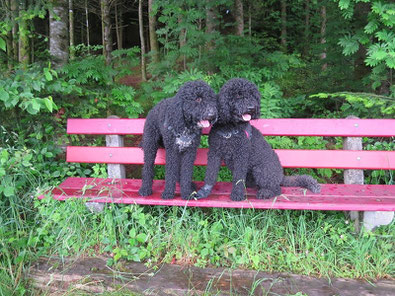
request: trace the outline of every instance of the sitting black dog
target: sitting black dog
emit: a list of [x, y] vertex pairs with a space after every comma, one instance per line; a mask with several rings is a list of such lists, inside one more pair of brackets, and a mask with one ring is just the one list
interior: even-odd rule
[[154, 163], [158, 148], [162, 145], [166, 151], [165, 180], [165, 189], [162, 195], [163, 199], [173, 199], [176, 183], [179, 180], [181, 189], [181, 195], [184, 199], [189, 198], [194, 190], [192, 182], [193, 166], [196, 156], [197, 148], [200, 142], [201, 133], [201, 129], [209, 126], [217, 120], [217, 96], [210, 86], [202, 81], [192, 81], [184, 84], [173, 98], [166, 99], [160, 102], [148, 113], [145, 124], [143, 138], [141, 145], [144, 152], [144, 165], [142, 175], [142, 185], [138, 193], [143, 196], [148, 196], [152, 194], [152, 186], [154, 174]]
[[209, 136], [209, 146], [208, 161], [204, 185], [195, 196], [195, 198], [203, 198], [208, 196], [215, 184], [222, 159], [233, 174], [231, 199], [235, 201], [245, 200], [245, 187], [258, 187], [257, 198], [266, 199], [282, 194], [280, 185], [305, 187], [315, 193], [320, 192], [320, 186], [315, 179], [307, 175], [286, 177], [277, 155], [258, 130], [249, 123], [250, 119], [260, 118], [260, 93], [255, 85], [247, 80], [239, 78], [235, 78], [228, 81], [220, 90], [218, 101], [218, 120], [211, 130]]

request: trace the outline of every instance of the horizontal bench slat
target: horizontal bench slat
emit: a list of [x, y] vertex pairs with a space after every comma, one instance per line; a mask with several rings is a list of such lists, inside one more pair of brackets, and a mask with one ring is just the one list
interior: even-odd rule
[[[297, 168], [331, 168], [354, 169], [395, 169], [395, 151], [361, 151], [339, 150], [276, 150], [281, 162], [284, 167]], [[143, 152], [141, 148], [135, 147], [96, 147], [74, 146], [67, 146], [67, 162], [90, 163], [109, 163], [132, 164], [143, 164]], [[208, 149], [202, 148], [198, 150], [195, 165], [207, 165], [207, 155]], [[164, 149], [160, 149], [157, 155], [156, 164], [165, 164], [165, 154]]]
[[[215, 186], [211, 195], [208, 199], [185, 201], [180, 199], [178, 185], [176, 191], [176, 198], [172, 200], [162, 200], [160, 195], [164, 188], [164, 180], [154, 180], [153, 195], [148, 197], [141, 197], [137, 194], [141, 184], [141, 180], [135, 179], [114, 179], [72, 178], [67, 178], [59, 187], [54, 189], [52, 193], [55, 199], [62, 200], [74, 197], [80, 198], [84, 197], [96, 202], [107, 202], [133, 204], [152, 205], [209, 207], [246, 208], [264, 209], [331, 210], [364, 211], [395, 211], [395, 185], [358, 185], [326, 184], [322, 185], [322, 193], [314, 194], [309, 191], [298, 188], [282, 188], [282, 195], [268, 200], [258, 200], [254, 198], [256, 191], [252, 189], [247, 189], [247, 200], [239, 202], [230, 201], [231, 183], [218, 182]], [[196, 182], [199, 188], [203, 182]]]
[[141, 119], [67, 119], [67, 134], [84, 134], [99, 135], [103, 134], [110, 135], [142, 134], [145, 121], [144, 117]]
[[[250, 122], [261, 131], [263, 135], [286, 136], [347, 136], [386, 137], [394, 136], [395, 126], [395, 120], [389, 119], [257, 119]], [[93, 135], [106, 134], [110, 135], [115, 134], [124, 135], [129, 134], [142, 135], [145, 119], [68, 119], [67, 130], [67, 134], [91, 134]], [[207, 134], [210, 129], [204, 129], [203, 133]]]

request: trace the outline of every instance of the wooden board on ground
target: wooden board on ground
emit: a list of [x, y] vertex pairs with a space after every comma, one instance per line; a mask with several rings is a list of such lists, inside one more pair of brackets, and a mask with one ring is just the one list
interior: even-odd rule
[[334, 295], [351, 296], [360, 295], [393, 296], [395, 289], [395, 281], [387, 280], [381, 280], [377, 282], [345, 279], [335, 279], [319, 278], [281, 273], [272, 274], [250, 270], [235, 270], [220, 268], [200, 268], [192, 266], [185, 266], [165, 264], [149, 268], [142, 263], [130, 263], [122, 262], [120, 270], [116, 270], [105, 265], [108, 258], [102, 257], [92, 258], [70, 259], [63, 260], [53, 259], [42, 259], [35, 265], [31, 267], [29, 276], [33, 281], [34, 286], [55, 295], [61, 295], [69, 289], [87, 291], [93, 293], [109, 292], [126, 290], [135, 292], [139, 295], [183, 295], [294, 295], [301, 292], [310, 296], [325, 296]]

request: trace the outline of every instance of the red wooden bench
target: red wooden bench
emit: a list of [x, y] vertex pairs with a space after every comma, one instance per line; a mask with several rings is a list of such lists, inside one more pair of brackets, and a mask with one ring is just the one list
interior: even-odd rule
[[[142, 181], [138, 179], [126, 179], [120, 174], [111, 175], [109, 179], [82, 178], [70, 177], [52, 191], [54, 199], [62, 200], [73, 197], [85, 198], [89, 201], [148, 205], [213, 207], [271, 209], [343, 210], [348, 211], [390, 211], [387, 215], [392, 215], [395, 210], [395, 185], [363, 185], [363, 170], [395, 170], [395, 151], [361, 151], [361, 137], [395, 137], [395, 119], [356, 119], [259, 119], [251, 122], [265, 135], [276, 136], [306, 136], [345, 137], [345, 146], [353, 150], [276, 150], [284, 167], [291, 168], [334, 168], [345, 169], [346, 183], [361, 183], [359, 184], [322, 184], [322, 193], [316, 194], [301, 188], [283, 188], [282, 195], [268, 200], [258, 200], [254, 198], [255, 190], [247, 188], [247, 200], [239, 202], [231, 201], [229, 197], [232, 184], [219, 181], [208, 199], [184, 201], [179, 196], [179, 188], [177, 188], [177, 197], [172, 200], [162, 200], [160, 196], [164, 186], [164, 180], [154, 180], [153, 195], [149, 197], [142, 197], [137, 194]], [[95, 147], [67, 146], [67, 162], [88, 163], [106, 163], [121, 168], [122, 164], [143, 164], [143, 151], [138, 147]], [[67, 125], [67, 134], [112, 135], [142, 135], [145, 119], [69, 119]], [[208, 149], [200, 148], [196, 158], [195, 165], [206, 165]], [[155, 164], [165, 164], [164, 150], [159, 150]], [[349, 180], [348, 174], [362, 173], [358, 180]], [[198, 186], [203, 185], [197, 181]], [[206, 135], [208, 130], [203, 131]]]

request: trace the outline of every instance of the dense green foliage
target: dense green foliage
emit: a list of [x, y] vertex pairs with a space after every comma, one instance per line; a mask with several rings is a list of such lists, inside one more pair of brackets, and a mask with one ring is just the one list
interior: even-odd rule
[[[101, 145], [104, 138], [93, 139], [81, 136], [67, 136], [65, 132], [66, 118], [88, 118], [109, 116], [132, 117], [144, 116], [153, 105], [165, 98], [173, 96], [184, 82], [200, 79], [206, 80], [217, 92], [229, 78], [243, 77], [255, 82], [262, 95], [261, 117], [266, 118], [296, 117], [341, 118], [352, 115], [364, 118], [393, 118], [395, 113], [395, 88], [393, 82], [395, 71], [395, 4], [385, 0], [286, 1], [286, 45], [281, 43], [282, 22], [280, 1], [244, 1], [244, 34], [235, 33], [234, 1], [155, 0], [153, 9], [158, 21], [156, 31], [160, 51], [159, 60], [154, 63], [153, 52], [147, 53], [149, 80], [141, 82], [140, 73], [140, 47], [112, 51], [110, 64], [106, 64], [102, 53], [103, 45], [87, 43], [83, 7], [78, 6], [75, 14], [79, 44], [72, 46], [76, 56], [57, 69], [48, 47], [48, 32], [41, 30], [42, 21], [49, 22], [48, 13], [54, 1], [25, 1], [28, 5], [15, 14], [10, 1], [0, 2], [0, 295], [29, 295], [23, 275], [27, 266], [39, 256], [65, 256], [107, 254], [111, 266], [122, 267], [122, 260], [143, 261], [147, 263], [172, 262], [209, 266], [239, 267], [315, 275], [374, 279], [394, 277], [394, 224], [382, 227], [374, 233], [355, 233], [354, 227], [341, 213], [301, 211], [265, 211], [218, 209], [201, 209], [110, 205], [101, 213], [91, 213], [78, 201], [57, 202], [50, 198], [40, 201], [35, 197], [70, 176], [106, 177], [106, 170], [104, 165], [84, 165], [65, 162], [63, 146], [70, 144], [77, 145], [94, 141], [93, 145]], [[342, 139], [315, 137], [267, 137], [273, 148], [285, 149], [342, 147]], [[319, 169], [298, 171], [311, 174], [322, 182], [342, 182], [342, 170]], [[394, 184], [393, 171], [365, 171], [365, 182], [371, 184]], [[366, 139], [362, 141], [366, 150], [395, 150], [393, 139]], [[15, 50], [27, 35], [30, 41], [29, 64]], [[91, 21], [96, 18], [98, 1], [88, 1]], [[205, 167], [195, 167], [194, 180], [204, 180]], [[101, 29], [91, 28], [92, 41], [101, 39]], [[221, 169], [219, 180], [230, 180], [231, 176], [227, 169]], [[157, 166], [156, 178], [164, 178], [163, 167]], [[215, 13], [209, 31], [208, 9]], [[137, 18], [133, 9], [124, 14]], [[207, 147], [207, 137], [203, 137], [201, 146]], [[127, 1], [111, 1], [122, 5]]]
[[347, 56], [357, 53], [363, 46], [367, 51], [365, 60], [365, 64], [373, 69], [368, 77], [372, 82], [372, 88], [376, 89], [383, 84], [389, 84], [392, 92], [394, 92], [394, 86], [392, 83], [392, 70], [395, 69], [395, 58], [394, 54], [395, 48], [395, 35], [393, 30], [395, 22], [395, 3], [386, 3], [382, 1], [363, 1], [359, 0], [349, 1], [338, 0], [339, 7], [342, 11], [343, 17], [348, 20], [352, 19], [356, 9], [358, 2], [370, 3], [367, 20], [364, 27], [357, 27], [339, 40], [339, 44], [343, 47], [343, 54]]

